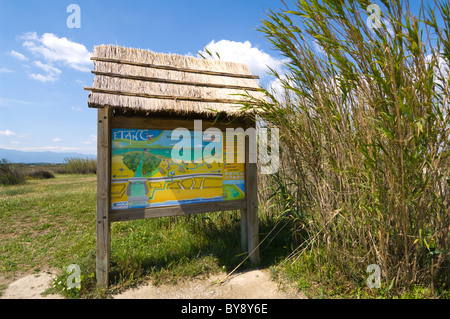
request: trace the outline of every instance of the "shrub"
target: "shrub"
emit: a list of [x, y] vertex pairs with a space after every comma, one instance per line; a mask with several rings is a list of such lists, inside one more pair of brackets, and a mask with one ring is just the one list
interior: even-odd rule
[[79, 158], [65, 158], [64, 162], [65, 166], [66, 172], [70, 174], [96, 174], [97, 168], [97, 163], [96, 159], [84, 158], [85, 159]]
[[67, 169], [65, 164], [59, 164], [51, 168], [51, 171], [55, 174], [65, 174], [67, 173]]
[[0, 184], [5, 185], [14, 185], [24, 183], [26, 182], [25, 176], [21, 170], [19, 169], [17, 165], [12, 164], [5, 159], [0, 160]]
[[34, 179], [46, 179], [55, 178], [54, 174], [53, 173], [46, 170], [34, 170], [26, 174], [26, 176], [29, 178]]

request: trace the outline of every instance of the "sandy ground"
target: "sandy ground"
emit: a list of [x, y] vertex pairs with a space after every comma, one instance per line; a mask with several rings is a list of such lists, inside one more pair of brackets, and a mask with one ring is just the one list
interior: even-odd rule
[[223, 279], [226, 275], [216, 276], [212, 276], [207, 279], [183, 281], [175, 285], [163, 285], [156, 287], [150, 284], [126, 291], [120, 294], [113, 296], [114, 299], [295, 299], [302, 299], [306, 298], [304, 294], [295, 292], [292, 288], [281, 288], [270, 278], [270, 274], [268, 270], [253, 270], [245, 272], [234, 274], [221, 284], [213, 282], [219, 279]]
[[55, 276], [49, 272], [38, 272], [40, 273], [28, 275], [17, 280], [9, 284], [7, 288], [3, 292], [2, 296], [0, 296], [0, 299], [62, 299], [63, 297], [59, 295], [49, 295], [43, 296], [40, 294], [47, 289], [51, 287], [52, 281]]
[[[162, 285], [157, 287], [149, 283], [123, 292], [112, 296], [113, 299], [232, 299], [302, 299], [306, 298], [304, 294], [294, 291], [294, 289], [287, 287], [282, 288], [270, 278], [270, 274], [268, 270], [253, 270], [234, 274], [220, 284], [217, 282], [224, 278], [225, 274], [211, 276], [206, 279], [198, 279], [181, 281], [175, 285]], [[64, 298], [58, 295], [51, 295], [43, 296], [40, 294], [50, 287], [52, 280], [55, 276], [48, 271], [25, 276], [9, 284], [0, 299], [59, 299]]]

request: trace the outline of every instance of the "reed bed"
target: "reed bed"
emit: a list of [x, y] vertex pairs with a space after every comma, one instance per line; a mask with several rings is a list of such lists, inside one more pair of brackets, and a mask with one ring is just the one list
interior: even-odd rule
[[65, 158], [64, 161], [65, 173], [72, 174], [96, 174], [97, 168], [97, 161], [96, 159], [88, 158]]
[[291, 222], [293, 236], [297, 245], [283, 263], [292, 266], [308, 260], [309, 268], [326, 282], [344, 282], [364, 288], [368, 277], [367, 267], [373, 263], [381, 268], [381, 291], [398, 294], [418, 286], [430, 287], [433, 296], [445, 294], [450, 284], [450, 212], [449, 145], [450, 119], [448, 115], [450, 45], [449, 32], [450, 12], [448, 2], [436, 2], [429, 8], [422, 6], [420, 12], [413, 15], [406, 0], [383, 0], [380, 28], [370, 28], [367, 11], [370, 1], [326, 1], [304, 0], [283, 11], [269, 13], [260, 30], [281, 54], [289, 60], [283, 75], [273, 71], [282, 89], [278, 92], [265, 90], [269, 102], [259, 101], [263, 121], [277, 126], [280, 131], [280, 170], [272, 176], [261, 177], [266, 190], [260, 194], [268, 212], [279, 211]]

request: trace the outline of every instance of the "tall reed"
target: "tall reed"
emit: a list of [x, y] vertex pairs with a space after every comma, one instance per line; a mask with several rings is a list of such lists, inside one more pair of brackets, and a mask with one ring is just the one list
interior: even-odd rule
[[406, 0], [386, 0], [379, 6], [382, 12], [380, 28], [370, 28], [369, 1], [318, 0], [301, 0], [293, 8], [278, 12], [270, 11], [260, 30], [280, 53], [289, 60], [283, 73], [272, 72], [281, 88], [277, 93], [267, 89], [268, 101], [259, 101], [263, 120], [277, 126], [280, 130], [282, 163], [279, 172], [270, 177], [268, 182], [273, 191], [270, 197], [275, 206], [297, 222], [292, 234], [301, 238], [300, 245], [286, 261], [294, 262], [305, 249], [314, 261], [318, 272], [333, 272], [340, 277], [365, 285], [367, 265], [374, 264], [380, 265], [383, 288], [390, 285], [397, 291], [419, 284], [435, 282], [449, 286], [450, 249], [449, 108], [449, 73], [450, 51], [449, 34], [450, 12], [448, 3], [436, 3], [429, 9], [422, 7], [417, 15], [413, 15]]
[[26, 182], [25, 174], [24, 173], [17, 164], [13, 164], [9, 162], [9, 161], [5, 159], [1, 159], [0, 162], [0, 185], [13, 185], [22, 184]]
[[64, 160], [64, 164], [66, 173], [73, 174], [95, 174], [97, 170], [97, 161], [96, 159], [88, 158], [65, 158]]

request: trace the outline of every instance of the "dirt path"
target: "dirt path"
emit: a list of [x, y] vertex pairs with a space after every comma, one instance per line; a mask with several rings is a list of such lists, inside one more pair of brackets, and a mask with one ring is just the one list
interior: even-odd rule
[[[198, 279], [181, 281], [175, 285], [163, 285], [156, 287], [150, 283], [126, 291], [112, 296], [113, 299], [227, 299], [231, 298], [236, 299], [302, 299], [306, 298], [302, 293], [297, 292], [290, 288], [282, 288], [275, 282], [271, 278], [268, 270], [252, 270], [247, 272], [237, 273], [232, 275], [220, 284], [216, 282], [224, 278], [226, 274], [215, 275], [205, 279]], [[0, 299], [61, 299], [62, 297], [58, 295], [53, 295], [41, 296], [42, 292], [49, 288], [54, 277], [50, 272], [41, 272], [41, 273], [29, 275], [19, 279], [9, 284]]]
[[42, 296], [41, 294], [47, 289], [51, 287], [52, 281], [55, 276], [51, 273], [46, 271], [47, 272], [40, 272], [36, 274], [31, 274], [21, 278], [9, 284], [6, 289], [0, 297], [0, 299], [63, 299], [63, 297], [59, 295], [50, 295]]
[[282, 289], [277, 283], [271, 280], [269, 270], [253, 270], [234, 274], [221, 284], [213, 282], [225, 278], [224, 274], [209, 277], [209, 279], [184, 281], [175, 285], [164, 285], [157, 287], [150, 284], [126, 291], [120, 294], [113, 296], [114, 299], [245, 299], [302, 299], [306, 298], [304, 294], [295, 292], [293, 289], [287, 288]]

